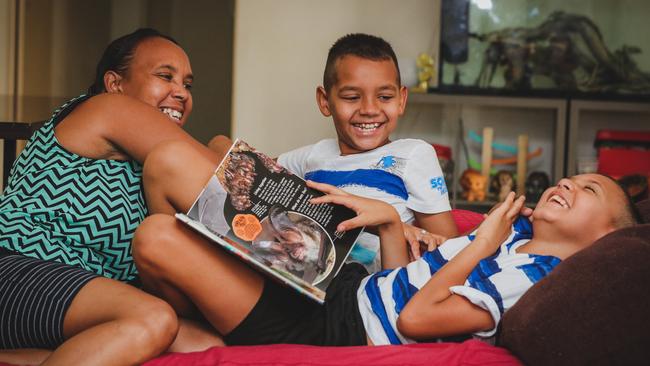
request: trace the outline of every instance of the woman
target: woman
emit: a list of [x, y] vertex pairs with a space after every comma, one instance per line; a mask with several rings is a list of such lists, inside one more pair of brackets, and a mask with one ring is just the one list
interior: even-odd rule
[[[13, 167], [8, 186], [0, 200], [0, 350], [27, 348], [56, 348], [43, 364], [138, 364], [168, 349], [176, 337], [179, 325], [175, 312], [168, 304], [124, 282], [138, 280], [131, 252], [131, 239], [136, 228], [148, 213], [142, 189], [142, 164], [154, 148], [176, 140], [188, 145], [199, 155], [216, 165], [220, 157], [181, 130], [192, 110], [191, 88], [193, 77], [188, 57], [174, 40], [151, 29], [141, 29], [116, 40], [109, 45], [98, 65], [96, 78], [87, 95], [76, 98], [62, 106], [30, 140]], [[217, 342], [217, 338], [202, 338], [203, 343], [190, 345], [176, 344], [176, 350], [200, 349]], [[200, 329], [191, 327], [186, 336], [205, 335]], [[146, 193], [155, 195], [159, 188], [152, 182]]]

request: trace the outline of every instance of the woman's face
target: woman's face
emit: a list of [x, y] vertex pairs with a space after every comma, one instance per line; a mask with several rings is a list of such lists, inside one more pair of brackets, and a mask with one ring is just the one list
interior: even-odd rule
[[157, 108], [173, 122], [180, 126], [184, 125], [191, 112], [193, 104], [191, 89], [193, 77], [189, 59], [183, 49], [167, 39], [156, 37], [144, 40], [137, 46], [127, 71], [118, 82], [118, 92], [131, 96]]

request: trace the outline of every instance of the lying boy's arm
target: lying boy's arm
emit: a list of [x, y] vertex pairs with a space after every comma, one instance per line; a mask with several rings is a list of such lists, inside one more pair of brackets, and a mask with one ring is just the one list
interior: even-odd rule
[[[382, 269], [392, 269], [404, 266], [408, 264], [410, 260], [407, 248], [404, 244], [405, 240], [402, 224], [399, 214], [395, 211], [397, 221], [378, 226], [378, 230], [380, 241], [380, 250]], [[394, 210], [393, 206], [387, 205], [392, 209]]]
[[466, 299], [458, 295], [451, 295], [449, 288], [458, 285], [463, 285], [471, 272], [482, 259], [494, 253], [494, 245], [477, 237], [472, 243], [465, 248], [439, 270], [411, 299], [400, 314], [397, 323], [399, 331], [407, 337], [415, 339], [428, 339], [453, 335], [472, 333], [490, 328], [494, 326], [491, 315], [486, 311], [472, 304]]
[[383, 269], [390, 269], [399, 267], [408, 264], [409, 260], [400, 217], [394, 207], [382, 201], [355, 196], [330, 185], [307, 181], [308, 186], [326, 193], [327, 195], [310, 200], [312, 204], [329, 203], [343, 205], [355, 211], [358, 216], [340, 223], [336, 230], [345, 231], [359, 227], [368, 226], [376, 227], [381, 243], [380, 250]]
[[424, 339], [469, 333], [485, 330], [495, 326], [492, 318], [488, 312], [470, 303], [467, 299], [450, 293], [450, 287], [464, 284], [471, 272], [482, 259], [493, 254], [509, 234], [511, 226], [518, 214], [524, 201], [523, 196], [515, 201], [512, 192], [500, 207], [493, 211], [480, 226], [472, 243], [466, 247], [436, 273], [411, 299], [400, 314], [397, 325], [401, 333], [408, 337], [415, 339]]

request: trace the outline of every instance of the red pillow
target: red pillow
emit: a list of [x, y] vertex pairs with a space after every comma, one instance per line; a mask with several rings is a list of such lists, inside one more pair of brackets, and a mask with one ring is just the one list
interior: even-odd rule
[[459, 234], [464, 234], [478, 226], [482, 222], [484, 218], [482, 214], [471, 211], [459, 209], [454, 209], [450, 211], [456, 224]]

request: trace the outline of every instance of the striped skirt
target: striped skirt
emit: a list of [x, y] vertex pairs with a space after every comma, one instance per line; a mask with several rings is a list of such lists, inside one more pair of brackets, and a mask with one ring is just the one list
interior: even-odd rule
[[31, 348], [44, 348], [53, 349], [63, 343], [63, 323], [66, 312], [79, 290], [89, 281], [98, 276], [93, 273], [74, 267], [56, 262], [45, 261], [31, 258], [20, 255], [0, 255], [0, 349]]

